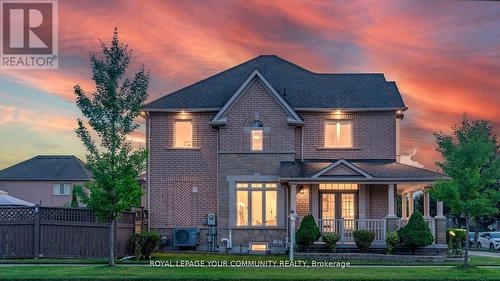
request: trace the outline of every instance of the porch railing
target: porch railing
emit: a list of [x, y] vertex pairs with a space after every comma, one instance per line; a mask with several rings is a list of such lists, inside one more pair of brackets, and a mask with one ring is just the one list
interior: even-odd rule
[[[424, 220], [427, 224], [429, 228], [430, 229], [433, 236], [435, 239], [435, 222], [434, 218], [424, 218]], [[408, 222], [408, 219], [401, 219], [400, 221], [399, 228], [401, 228], [405, 226]]]
[[375, 241], [385, 241], [386, 225], [386, 221], [382, 219], [319, 219], [318, 218], [317, 223], [321, 233], [335, 232], [341, 236], [341, 241], [354, 241], [353, 236], [353, 230], [369, 230], [375, 232]]

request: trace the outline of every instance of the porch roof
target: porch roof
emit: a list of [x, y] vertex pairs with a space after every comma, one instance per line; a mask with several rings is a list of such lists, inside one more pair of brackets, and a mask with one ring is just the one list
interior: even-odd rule
[[293, 161], [281, 162], [280, 171], [280, 176], [281, 180], [307, 181], [336, 181], [373, 182], [430, 182], [441, 179], [450, 179], [444, 174], [399, 163], [393, 160], [354, 160], [336, 159], [334, 160], [325, 160]]

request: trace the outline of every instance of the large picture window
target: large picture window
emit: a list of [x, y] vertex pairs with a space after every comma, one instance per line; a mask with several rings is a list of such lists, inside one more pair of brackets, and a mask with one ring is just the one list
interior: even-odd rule
[[254, 226], [277, 226], [277, 183], [236, 183], [236, 225], [241, 226], [251, 225]]
[[174, 123], [174, 147], [183, 148], [190, 148], [193, 146], [192, 143], [192, 121], [190, 120], [176, 120]]
[[353, 146], [352, 127], [352, 121], [325, 121], [324, 138], [324, 144], [326, 148], [336, 148], [351, 147]]

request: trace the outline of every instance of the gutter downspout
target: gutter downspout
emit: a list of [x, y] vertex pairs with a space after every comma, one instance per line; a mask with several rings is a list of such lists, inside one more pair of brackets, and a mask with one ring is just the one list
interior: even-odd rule
[[146, 112], [147, 132], [146, 136], [147, 138], [148, 161], [147, 166], [147, 200], [148, 220], [148, 231], [150, 231], [151, 227], [151, 214], [150, 201], [151, 195], [150, 197], [151, 192], [150, 183], [151, 182], [150, 177], [150, 160], [151, 156], [150, 151], [150, 117], [148, 113]]

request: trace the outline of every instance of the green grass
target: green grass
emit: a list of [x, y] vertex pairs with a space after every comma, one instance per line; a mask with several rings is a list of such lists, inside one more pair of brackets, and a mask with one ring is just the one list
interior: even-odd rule
[[[288, 257], [284, 255], [240, 255], [193, 253], [158, 253], [153, 255], [153, 259], [163, 260], [172, 262], [181, 261], [224, 261], [243, 260], [247, 261], [270, 260], [277, 261], [288, 260]], [[108, 260], [104, 259], [4, 259], [0, 259], [0, 264], [5, 263], [36, 264], [106, 264]], [[458, 265], [462, 263], [460, 262], [431, 263], [396, 261], [361, 261], [348, 261], [355, 265], [416, 265]], [[496, 265], [500, 266], [500, 258], [484, 257], [476, 257], [474, 256], [470, 258], [472, 265]], [[148, 264], [148, 261], [139, 261], [130, 260], [126, 261], [117, 261], [118, 264]]]
[[402, 268], [398, 269], [390, 268], [347, 268], [343, 269], [337, 268], [159, 268], [126, 266], [110, 267], [102, 265], [90, 265], [85, 267], [59, 266], [55, 267], [45, 266], [0, 267], [0, 280], [7, 280], [140, 280], [260, 280], [264, 279], [277, 280], [500, 280], [500, 269], [481, 268], [463, 269], [454, 267], [444, 268]]

